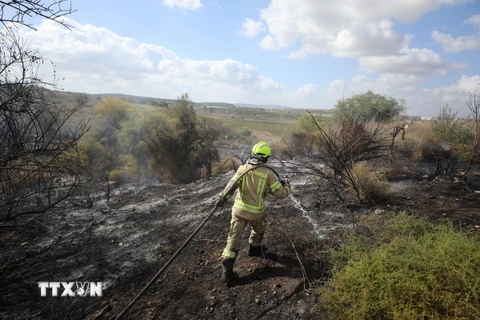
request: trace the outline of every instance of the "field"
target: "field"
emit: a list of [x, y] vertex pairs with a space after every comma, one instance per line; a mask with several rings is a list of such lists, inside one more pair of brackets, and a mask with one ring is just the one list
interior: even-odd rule
[[[264, 139], [277, 143], [285, 133], [289, 131], [299, 117], [306, 114], [305, 110], [297, 109], [269, 109], [258, 107], [244, 107], [221, 103], [192, 103], [198, 116], [199, 115], [217, 119], [227, 128], [234, 130], [238, 130], [242, 128], [249, 128], [254, 134], [253, 138]], [[175, 103], [175, 100], [156, 99], [123, 95], [92, 95], [81, 93], [55, 91], [51, 93], [53, 99], [63, 105], [71, 107], [78, 103], [82, 98], [87, 100], [85, 104], [77, 113], [76, 112], [68, 123], [72, 125], [82, 120], [93, 119], [95, 106], [103, 99], [113, 97], [123, 99], [131, 103], [134, 108], [144, 108], [164, 110], [166, 109], [158, 106], [162, 102], [171, 106]], [[327, 117], [331, 115], [329, 110], [309, 110], [313, 115], [317, 116], [321, 115]]]

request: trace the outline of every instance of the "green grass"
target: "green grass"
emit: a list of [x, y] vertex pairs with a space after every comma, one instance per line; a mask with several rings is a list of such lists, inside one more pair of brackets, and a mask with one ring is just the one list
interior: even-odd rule
[[244, 127], [249, 128], [253, 132], [262, 132], [271, 134], [280, 137], [288, 130], [291, 125], [290, 123], [271, 123], [257, 122], [240, 119], [216, 118], [226, 127], [231, 129], [235, 131]]
[[324, 286], [320, 288], [320, 307], [327, 311], [330, 319], [480, 319], [480, 244], [477, 239], [465, 233], [454, 230], [452, 224], [446, 223], [435, 225], [424, 220], [402, 214], [387, 218], [374, 217], [362, 223], [363, 231], [351, 234], [345, 241], [344, 245], [333, 253], [334, 268], [331, 280]]

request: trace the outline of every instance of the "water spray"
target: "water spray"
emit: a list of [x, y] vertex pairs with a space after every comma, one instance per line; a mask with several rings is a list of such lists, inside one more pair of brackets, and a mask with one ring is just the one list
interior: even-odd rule
[[292, 192], [289, 197], [292, 201], [295, 207], [301, 211], [303, 216], [306, 217], [310, 224], [312, 224], [314, 231], [318, 238], [321, 239], [325, 237], [326, 236], [318, 231], [319, 228], [317, 222], [310, 216], [308, 212], [302, 205], [293, 195]]

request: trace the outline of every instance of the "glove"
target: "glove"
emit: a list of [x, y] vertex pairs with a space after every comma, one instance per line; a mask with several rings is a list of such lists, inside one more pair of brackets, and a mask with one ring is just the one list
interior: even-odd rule
[[215, 206], [218, 207], [223, 207], [224, 205], [224, 197], [219, 196], [219, 198], [218, 196], [215, 202]]
[[284, 178], [286, 179], [281, 179], [280, 182], [282, 185], [283, 186], [290, 186], [290, 182], [288, 178]]

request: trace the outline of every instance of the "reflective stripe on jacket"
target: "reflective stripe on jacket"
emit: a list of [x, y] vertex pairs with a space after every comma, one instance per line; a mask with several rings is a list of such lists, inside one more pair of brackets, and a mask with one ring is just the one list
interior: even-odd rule
[[[264, 211], [264, 199], [267, 193], [271, 193], [277, 198], [284, 198], [291, 194], [290, 187], [282, 185], [272, 170], [265, 167], [258, 167], [258, 168], [250, 171], [241, 178], [233, 188], [232, 192], [238, 189], [237, 195], [234, 204], [234, 209], [240, 210], [244, 212], [260, 214]], [[245, 164], [240, 167], [220, 195], [220, 196], [224, 196], [225, 194], [242, 173], [255, 165], [250, 164]], [[228, 198], [232, 195], [225, 195]]]

